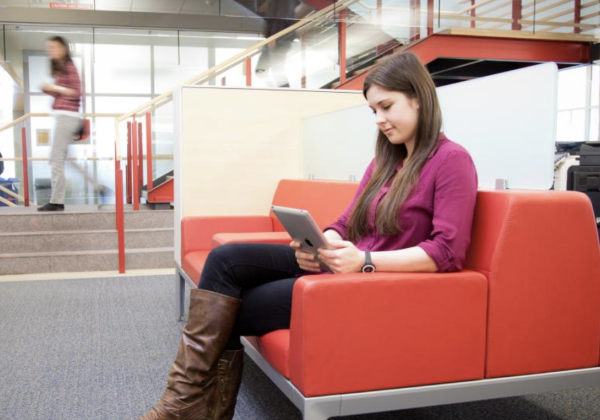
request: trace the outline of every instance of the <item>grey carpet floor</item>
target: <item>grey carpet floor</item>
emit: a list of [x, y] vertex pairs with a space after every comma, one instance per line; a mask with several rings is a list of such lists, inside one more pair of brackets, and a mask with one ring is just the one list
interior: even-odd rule
[[[0, 283], [0, 420], [114, 420], [134, 418], [144, 413], [161, 395], [177, 348], [183, 323], [174, 320], [174, 276], [150, 276], [146, 277]], [[530, 396], [349, 417], [344, 420], [482, 420], [600, 420], [600, 387]], [[248, 358], [234, 420], [301, 420], [301, 414]]]

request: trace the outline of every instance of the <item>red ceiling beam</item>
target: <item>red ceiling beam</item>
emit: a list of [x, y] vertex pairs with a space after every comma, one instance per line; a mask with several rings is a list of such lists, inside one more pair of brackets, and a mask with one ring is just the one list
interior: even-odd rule
[[521, 39], [478, 37], [453, 35], [440, 35], [436, 34], [415, 45], [409, 49], [419, 56], [422, 62], [426, 64], [440, 57], [457, 58], [499, 60], [528, 61], [557, 62], [585, 63], [590, 61], [590, 43], [558, 41]]
[[[416, 54], [425, 65], [439, 58], [481, 59], [511, 61], [557, 62], [568, 63], [589, 63], [591, 59], [591, 44], [579, 42], [501, 38], [479, 37], [468, 36], [435, 34], [412, 46], [409, 50]], [[359, 76], [349, 80], [337, 89], [361, 90], [367, 73], [363, 73]]]

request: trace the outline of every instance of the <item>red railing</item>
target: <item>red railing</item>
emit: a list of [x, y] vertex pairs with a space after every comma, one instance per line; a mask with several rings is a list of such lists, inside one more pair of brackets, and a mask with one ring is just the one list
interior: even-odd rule
[[119, 273], [125, 273], [125, 259], [124, 216], [123, 191], [123, 177], [117, 145], [115, 142], [115, 207], [116, 225], [118, 241], [118, 257]]
[[22, 156], [23, 178], [23, 190], [24, 204], [27, 208], [29, 205], [29, 195], [28, 172], [28, 160], [27, 143], [27, 139], [26, 128], [22, 126], [21, 130], [22, 144]]
[[[131, 122], [127, 122], [127, 167], [126, 180], [127, 202], [133, 205], [134, 212], [139, 210], [141, 192], [144, 184], [144, 138], [142, 124], [133, 117]], [[152, 117], [150, 112], [145, 113], [146, 131], [146, 183], [148, 195], [153, 188], [153, 163], [152, 140]]]
[[152, 152], [152, 136], [151, 113], [147, 112], [146, 115], [146, 145], [147, 149], [146, 153], [147, 159], [146, 158], [147, 174], [147, 192], [149, 193], [153, 188], [153, 175]]

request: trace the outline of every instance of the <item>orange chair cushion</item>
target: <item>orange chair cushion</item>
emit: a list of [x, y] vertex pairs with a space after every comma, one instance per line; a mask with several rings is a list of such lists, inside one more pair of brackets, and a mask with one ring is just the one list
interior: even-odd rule
[[212, 247], [214, 248], [218, 246], [230, 243], [266, 243], [283, 244], [287, 245], [291, 242], [291, 238], [287, 232], [258, 232], [256, 233], [220, 233], [213, 236]]
[[194, 283], [197, 287], [199, 285], [201, 273], [207, 258], [210, 251], [197, 251], [188, 253], [182, 260], [182, 268]]
[[289, 380], [289, 345], [290, 331], [286, 329], [287, 330], [277, 330], [260, 337], [248, 337], [249, 341], [274, 368], [282, 375]]

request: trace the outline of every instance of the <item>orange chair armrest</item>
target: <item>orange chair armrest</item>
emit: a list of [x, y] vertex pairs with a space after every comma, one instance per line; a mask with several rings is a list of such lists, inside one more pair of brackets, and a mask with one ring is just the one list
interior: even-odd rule
[[290, 380], [306, 396], [312, 396], [395, 388], [456, 381], [482, 379], [484, 372], [487, 296], [487, 280], [482, 274], [464, 270], [456, 273], [419, 273], [329, 274], [306, 276], [298, 279], [294, 287], [290, 333]]
[[292, 240], [287, 232], [266, 232], [244, 233], [237, 232], [235, 233], [219, 233], [213, 236], [212, 241], [212, 248], [226, 244], [233, 243], [259, 243], [282, 244], [288, 245]]
[[190, 252], [209, 250], [212, 248], [212, 239], [214, 235], [218, 233], [235, 232], [270, 232], [273, 228], [272, 220], [270, 216], [192, 216], [183, 218], [181, 224], [181, 240], [182, 258]]

